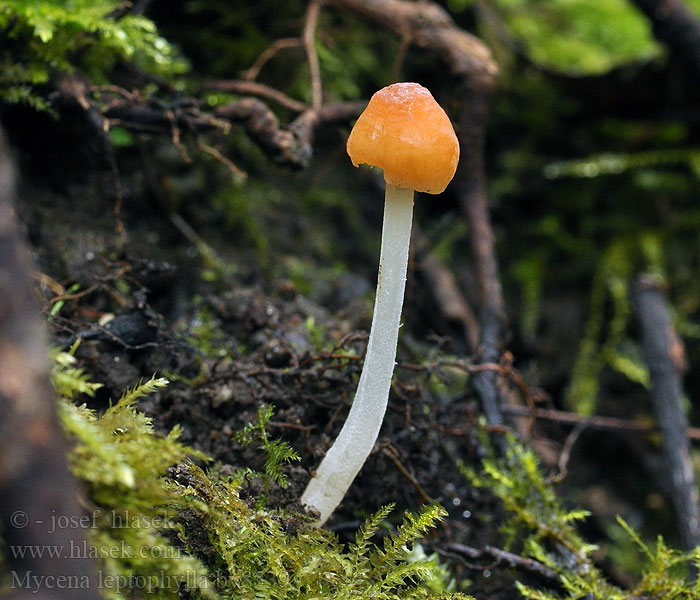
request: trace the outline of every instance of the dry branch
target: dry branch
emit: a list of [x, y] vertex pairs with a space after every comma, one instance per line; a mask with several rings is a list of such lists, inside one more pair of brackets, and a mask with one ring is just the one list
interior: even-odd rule
[[250, 95], [271, 100], [286, 108], [295, 112], [303, 112], [311, 108], [306, 104], [288, 96], [279, 90], [258, 82], [242, 80], [215, 80], [205, 83], [202, 87], [203, 90], [212, 90], [243, 95]]
[[310, 71], [312, 98], [312, 108], [317, 111], [322, 106], [322, 86], [319, 61], [315, 46], [315, 34], [321, 7], [321, 0], [310, 0], [307, 10], [302, 40], [307, 57]]
[[635, 283], [633, 291], [634, 302], [642, 332], [642, 346], [651, 377], [652, 399], [663, 440], [663, 456], [666, 468], [670, 472], [672, 501], [675, 508], [677, 521], [684, 548], [689, 550], [700, 544], [700, 507], [697, 486], [692, 466], [689, 443], [686, 435], [687, 421], [682, 408], [683, 395], [681, 378], [684, 362], [684, 352], [682, 343], [673, 328], [662, 287], [651, 276], [641, 276]]
[[249, 136], [267, 155], [280, 164], [294, 168], [305, 168], [311, 159], [314, 130], [321, 125], [348, 121], [359, 114], [366, 103], [342, 103], [323, 106], [318, 112], [308, 108], [287, 127], [283, 127], [279, 120], [264, 102], [256, 98], [243, 98], [217, 108], [210, 112], [200, 110], [198, 102], [192, 99], [169, 105], [152, 102], [142, 98], [131, 98], [119, 97], [112, 100], [104, 111], [104, 115], [113, 125], [117, 124], [136, 131], [171, 134], [176, 130], [191, 133], [207, 132], [217, 129], [225, 132], [233, 124], [241, 125]]
[[489, 569], [496, 565], [503, 565], [516, 568], [520, 571], [534, 575], [550, 583], [556, 584], [560, 584], [560, 578], [557, 573], [542, 563], [531, 558], [525, 557], [491, 546], [485, 546], [482, 548], [476, 548], [462, 544], [456, 543], [448, 545], [448, 551], [467, 558], [471, 560], [479, 560], [488, 559], [492, 562], [488, 566], [484, 566], [466, 563], [467, 566], [473, 569]]
[[493, 88], [498, 70], [489, 50], [481, 40], [457, 27], [447, 12], [436, 3], [425, 0], [415, 2], [404, 0], [330, 0], [329, 4], [351, 11], [403, 37], [408, 37], [416, 46], [433, 51], [446, 62], [450, 72], [456, 77], [469, 79], [475, 86]]
[[[654, 425], [632, 420], [598, 415], [586, 417], [571, 412], [552, 409], [535, 408], [534, 410], [525, 406], [510, 406], [503, 409], [504, 414], [523, 417], [533, 417], [538, 420], [549, 421], [563, 425], [580, 426], [587, 428], [611, 431], [645, 434], [654, 433], [658, 428]], [[685, 433], [689, 440], [700, 441], [700, 428], [688, 427]]]
[[254, 81], [257, 77], [264, 65], [270, 60], [280, 51], [284, 49], [299, 47], [303, 45], [299, 38], [296, 37], [292, 38], [285, 38], [279, 39], [274, 42], [260, 54], [252, 66], [241, 73], [241, 76], [248, 81]]

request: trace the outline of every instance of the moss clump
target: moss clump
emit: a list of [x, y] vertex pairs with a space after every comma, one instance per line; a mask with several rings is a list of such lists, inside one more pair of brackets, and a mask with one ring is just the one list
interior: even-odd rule
[[124, 4], [118, 0], [6, 0], [0, 8], [0, 28], [8, 40], [0, 57], [0, 100], [9, 103], [25, 103], [41, 110], [51, 110], [42, 86], [63, 73], [85, 73], [96, 85], [110, 83], [109, 73], [119, 60], [128, 60], [139, 67], [162, 76], [184, 71], [186, 67], [183, 61], [177, 58], [170, 44], [160, 37], [153, 22], [140, 15], [124, 14]]
[[588, 513], [581, 509], [567, 510], [556, 493], [553, 485], [542, 473], [535, 453], [518, 442], [512, 436], [508, 436], [508, 445], [504, 458], [497, 457], [490, 448], [486, 436], [481, 437], [489, 453], [483, 461], [483, 468], [480, 473], [463, 466], [462, 470], [475, 486], [489, 489], [501, 501], [509, 516], [502, 526], [506, 548], [517, 544], [516, 551], [538, 561], [558, 576], [560, 590], [549, 591], [518, 583], [518, 588], [523, 597], [535, 600], [554, 600], [588, 598], [604, 598], [608, 600], [625, 600], [629, 598], [668, 598], [689, 600], [700, 597], [700, 582], [688, 576], [687, 567], [700, 564], [700, 548], [690, 553], [682, 553], [668, 548], [660, 536], [653, 547], [646, 545], [624, 521], [617, 519], [640, 550], [645, 563], [643, 575], [633, 590], [623, 590], [609, 583], [593, 562], [592, 554], [596, 547], [583, 539], [575, 528], [576, 522], [586, 518]]
[[[165, 437], [155, 435], [150, 419], [135, 409], [134, 405], [138, 399], [167, 385], [167, 380], [154, 378], [125, 393], [120, 400], [100, 416], [84, 406], [74, 406], [64, 394], [58, 407], [64, 426], [74, 439], [75, 444], [70, 458], [74, 472], [86, 488], [91, 503], [94, 527], [88, 533], [94, 548], [90, 555], [100, 559], [99, 580], [107, 598], [122, 598], [124, 593], [136, 597], [176, 598], [178, 589], [183, 586], [208, 594], [207, 572], [200, 560], [184, 552], [181, 546], [170, 541], [186, 535], [178, 514], [184, 507], [182, 492], [164, 477], [169, 466], [198, 454], [177, 442], [178, 428]], [[61, 391], [84, 389], [87, 383], [85, 375], [65, 365], [61, 361], [54, 370], [54, 381], [61, 381]]]
[[238, 495], [238, 484], [233, 481], [213, 480], [197, 466], [191, 465], [189, 470], [191, 490], [199, 501], [206, 504], [207, 510], [202, 516], [202, 525], [208, 533], [218, 561], [214, 576], [220, 597], [241, 600], [270, 599], [353, 598], [410, 599], [448, 597], [465, 597], [431, 592], [428, 587], [420, 584], [442, 576], [439, 565], [432, 561], [408, 562], [405, 548], [432, 527], [446, 513], [438, 506], [428, 506], [418, 515], [406, 514], [403, 523], [394, 534], [387, 536], [382, 547], [372, 544], [371, 539], [391, 510], [390, 505], [369, 518], [357, 533], [355, 542], [346, 551], [330, 531], [309, 527], [307, 519], [299, 515], [283, 515], [268, 509], [254, 509]]
[[[397, 600], [446, 597], [465, 598], [440, 591], [440, 582], [445, 580], [444, 568], [432, 560], [410, 560], [406, 549], [446, 514], [440, 506], [427, 506], [417, 515], [406, 513], [402, 524], [377, 547], [371, 540], [390, 513], [389, 506], [368, 519], [348, 549], [329, 531], [312, 527], [308, 516], [267, 507], [263, 499], [249, 498], [240, 490], [252, 473], [245, 468], [227, 476], [201, 466], [207, 458], [178, 442], [178, 427], [165, 437], [155, 433], [150, 419], [135, 409], [136, 400], [167, 385], [167, 380], [154, 378], [126, 392], [120, 400], [100, 415], [84, 406], [75, 406], [70, 400], [79, 393], [94, 394], [94, 387], [83, 372], [75, 369], [67, 354], [58, 354], [53, 377], [61, 394], [60, 415], [75, 444], [71, 456], [73, 470], [85, 487], [93, 507], [94, 528], [89, 532], [100, 567], [105, 596], [113, 598], [132, 597], [180, 598], [185, 591], [191, 597], [216, 597], [243, 600], [338, 598]], [[284, 465], [296, 456], [290, 446], [267, 438], [265, 424], [272, 414], [270, 409], [260, 409], [258, 422], [247, 427], [239, 437], [244, 441], [258, 443], [268, 459], [262, 475], [268, 486], [284, 484]]]

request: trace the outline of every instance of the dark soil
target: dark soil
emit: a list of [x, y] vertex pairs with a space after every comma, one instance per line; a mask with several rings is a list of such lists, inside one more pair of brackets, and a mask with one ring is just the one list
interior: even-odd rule
[[[269, 434], [286, 440], [301, 456], [301, 460], [288, 468], [289, 487], [273, 489], [271, 501], [276, 506], [301, 509], [297, 501], [312, 471], [336, 437], [351, 403], [362, 364], [371, 307], [370, 287], [362, 277], [344, 276], [329, 282], [319, 282], [318, 288], [330, 290], [332, 312], [301, 294], [289, 280], [269, 280], [253, 266], [236, 275], [221, 274], [213, 280], [203, 276], [208, 264], [195, 244], [183, 234], [141, 170], [138, 157], [124, 157], [117, 186], [111, 168], [88, 156], [79, 168], [71, 161], [72, 174], [52, 171], [38, 179], [36, 156], [19, 151], [22, 168], [20, 217], [37, 258], [43, 302], [55, 344], [68, 348], [79, 340], [76, 356], [93, 380], [105, 384], [94, 398], [80, 398], [99, 411], [137, 382], [156, 373], [172, 381], [167, 388], [139, 404], [163, 434], [180, 425], [182, 441], [213, 458], [217, 469], [262, 468], [262, 453], [255, 446], [240, 447], [231, 436], [256, 418], [259, 405], [275, 405]], [[456, 576], [482, 581], [477, 587], [508, 590], [510, 577], [491, 578], [489, 569], [467, 568], [465, 560], [448, 549], [452, 542], [477, 546], [499, 543], [496, 534], [498, 504], [469, 487], [457, 468], [457, 461], [476, 462], [478, 452], [471, 435], [478, 411], [463, 369], [445, 366], [456, 343], [445, 336], [420, 338], [404, 327], [389, 406], [378, 444], [328, 527], [349, 539], [366, 516], [390, 502], [397, 503], [396, 516], [434, 500], [448, 509], [449, 516], [426, 545], [452, 563]], [[199, 235], [221, 255], [245, 265], [249, 255], [229, 243], [217, 228], [217, 215], [205, 206], [187, 213]], [[116, 192], [121, 187], [121, 212], [115, 214]], [[490, 589], [488, 597], [497, 598], [497, 589]], [[250, 495], [259, 492], [251, 482]]]
[[[136, 383], [155, 374], [169, 378], [170, 385], [139, 404], [163, 434], [179, 425], [183, 442], [213, 458], [212, 469], [262, 468], [263, 455], [256, 446], [240, 447], [232, 435], [255, 419], [260, 405], [274, 405], [269, 434], [286, 440], [302, 457], [287, 469], [289, 487], [272, 489], [271, 502], [278, 507], [300, 509], [298, 500], [310, 476], [341, 428], [355, 392], [370, 321], [377, 260], [361, 243], [378, 244], [378, 233], [353, 242], [344, 232], [343, 213], [303, 214], [294, 203], [295, 188], [310, 184], [298, 175], [254, 164], [278, 185], [283, 202], [260, 208], [267, 238], [264, 253], [249, 244], [253, 234], [224, 227], [225, 214], [205, 198], [214, 192], [218, 180], [213, 169], [182, 160], [168, 139], [148, 139], [117, 154], [117, 170], [93, 148], [80, 142], [82, 133], [45, 121], [53, 133], [46, 148], [25, 147], [21, 133], [22, 120], [13, 121], [20, 129], [9, 128], [21, 170], [19, 215], [37, 260], [44, 308], [55, 344], [67, 348], [80, 341], [75, 355], [94, 381], [104, 384], [95, 397], [79, 399], [100, 411]], [[439, 502], [450, 514], [425, 545], [450, 565], [458, 579], [472, 580], [471, 594], [492, 599], [511, 597], [513, 579], [527, 581], [531, 574], [456, 554], [454, 544], [500, 546], [501, 505], [484, 491], [472, 489], [457, 468], [458, 460], [478, 467], [482, 451], [473, 435], [480, 411], [466, 368], [468, 362], [459, 330], [444, 323], [415, 274], [409, 272], [404, 319], [389, 406], [376, 448], [327, 526], [349, 541], [364, 518], [386, 504], [395, 503], [397, 521], [404, 510], [417, 511], [424, 502]], [[629, 470], [627, 459], [609, 461], [609, 456], [637, 456], [633, 438], [583, 433], [572, 456], [567, 483], [577, 490], [574, 500], [606, 518], [614, 513], [633, 514], [644, 498], [631, 498], [646, 465]], [[349, 267], [340, 273], [318, 267], [323, 243], [311, 240], [319, 226], [327, 230]], [[534, 440], [545, 461], [554, 468], [567, 430], [549, 427]], [[563, 329], [551, 334], [548, 388], [555, 386], [569, 340]], [[314, 283], [302, 291], [274, 267], [292, 257], [309, 269], [303, 279]], [[375, 197], [357, 203], [359, 218], [375, 223], [380, 217]], [[323, 164], [309, 169], [325, 172], [334, 185], [342, 185], [330, 159], [319, 151]], [[602, 537], [593, 518], [586, 533], [592, 540]], [[548, 322], [556, 323], [562, 305], [557, 303]], [[261, 493], [254, 480], [245, 492], [253, 496]], [[527, 351], [520, 347], [520, 366], [527, 365]], [[74, 153], [57, 152], [60, 146], [76, 149]]]

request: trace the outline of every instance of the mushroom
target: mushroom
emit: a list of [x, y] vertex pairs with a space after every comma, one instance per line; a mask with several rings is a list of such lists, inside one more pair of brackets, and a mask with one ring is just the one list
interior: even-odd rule
[[439, 195], [454, 176], [459, 158], [459, 145], [449, 118], [427, 89], [417, 83], [395, 83], [376, 92], [354, 126], [347, 141], [347, 151], [354, 165], [365, 164], [382, 168], [386, 185], [384, 216], [376, 298], [366, 355], [356, 394], [345, 424], [308, 484], [301, 498], [302, 504], [320, 514], [318, 527], [325, 522], [340, 502], [371, 451], [378, 436], [386, 408], [395, 361], [406, 277], [412, 219], [414, 190]]

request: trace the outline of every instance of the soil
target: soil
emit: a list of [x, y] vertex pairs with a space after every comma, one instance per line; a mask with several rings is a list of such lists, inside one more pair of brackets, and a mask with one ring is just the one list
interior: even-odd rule
[[[141, 402], [139, 408], [153, 418], [156, 428], [164, 434], [179, 425], [183, 442], [209, 455], [220, 469], [262, 468], [262, 453], [255, 446], [241, 447], [231, 436], [255, 419], [260, 404], [275, 406], [269, 433], [288, 442], [302, 458], [287, 468], [288, 488], [273, 488], [271, 502], [280, 507], [301, 509], [298, 499], [314, 469], [336, 436], [351, 404], [361, 366], [371, 311], [371, 286], [360, 276], [347, 274], [316, 286], [327, 291], [328, 306], [318, 305], [288, 280], [271, 280], [254, 267], [207, 278], [208, 264], [200, 240], [217, 253], [217, 260], [250, 264], [248, 252], [232, 246], [216, 226], [219, 216], [206, 207], [184, 212], [201, 237], [194, 239], [161, 201], [141, 169], [138, 155], [122, 157], [117, 180], [112, 169], [89, 153], [70, 160], [70, 170], [43, 171], [43, 158], [19, 143], [20, 217], [37, 260], [43, 303], [55, 345], [67, 348], [79, 342], [74, 355], [93, 380], [104, 384], [95, 397], [79, 399], [100, 411], [129, 387], [154, 374], [169, 378], [170, 386]], [[472, 590], [482, 588], [494, 599], [511, 587], [502, 576], [497, 584], [487, 568], [466, 568], [467, 562], [448, 548], [455, 543], [478, 547], [497, 542], [497, 502], [470, 487], [457, 469], [457, 461], [478, 462], [478, 449], [471, 435], [479, 411], [463, 369], [440, 366], [441, 361], [454, 361], [455, 341], [447, 337], [421, 337], [404, 328], [388, 410], [377, 446], [328, 526], [349, 540], [366, 516], [392, 501], [397, 520], [404, 510], [416, 511], [425, 502], [440, 502], [450, 514], [426, 545], [428, 551], [438, 550], [460, 579], [482, 580]], [[250, 495], [260, 492], [251, 484]]]
[[[263, 455], [256, 446], [240, 447], [232, 435], [254, 420], [261, 405], [275, 406], [268, 433], [289, 443], [302, 458], [287, 468], [288, 488], [273, 488], [270, 501], [276, 506], [295, 509], [308, 479], [341, 428], [355, 392], [370, 323], [379, 234], [351, 242], [345, 232], [347, 211], [320, 206], [317, 216], [306, 213], [295, 204], [296, 188], [314, 185], [345, 185], [343, 169], [336, 169], [337, 153], [318, 151], [319, 159], [305, 174], [296, 174], [253, 162], [245, 168], [278, 188], [279, 200], [258, 209], [265, 236], [264, 255], [246, 230], [232, 235], [222, 208], [205, 198], [217, 191], [220, 167], [185, 161], [169, 139], [144, 139], [116, 154], [116, 166], [84, 141], [87, 132], [33, 116], [11, 120], [8, 130], [21, 172], [19, 216], [35, 256], [44, 309], [55, 344], [67, 349], [79, 341], [75, 356], [94, 381], [104, 384], [95, 397], [78, 399], [101, 411], [127, 389], [155, 374], [169, 378], [170, 386], [139, 403], [162, 434], [179, 425], [183, 442], [213, 458], [213, 469], [262, 468]], [[512, 597], [514, 579], [527, 582], [533, 575], [454, 551], [461, 544], [477, 549], [504, 543], [497, 529], [502, 519], [500, 503], [484, 491], [473, 489], [457, 467], [459, 461], [477, 467], [483, 451], [473, 434], [481, 412], [465, 366], [468, 360], [459, 328], [441, 318], [415, 272], [409, 272], [397, 364], [385, 421], [373, 453], [327, 526], [349, 541], [365, 517], [389, 503], [396, 503], [395, 519], [427, 502], [439, 502], [450, 514], [424, 545], [450, 566], [458, 581], [471, 580], [470, 594], [491, 599]], [[629, 451], [618, 437], [585, 435], [579, 440], [568, 482], [596, 481], [575, 501], [610, 512], [611, 499], [626, 502], [609, 491], [634, 475], [622, 473], [608, 457]], [[346, 262], [341, 271], [321, 267], [327, 242], [312, 239], [321, 227]], [[358, 221], [379, 222], [382, 214], [374, 197], [361, 198], [356, 208]], [[558, 459], [550, 440], [564, 441], [567, 431], [548, 430], [540, 438], [541, 454]], [[28, 126], [51, 132], [42, 148], [25, 144]], [[602, 471], [579, 460], [581, 455], [597, 456], [610, 472], [610, 485], [601, 484]], [[298, 285], [274, 266], [297, 263], [305, 270]], [[552, 356], [563, 357], [561, 340], [552, 335]], [[586, 533], [594, 539], [601, 533], [592, 519]], [[260, 494], [254, 480], [243, 493]], [[618, 501], [614, 511], [630, 514]], [[556, 360], [549, 372], [556, 381]]]

